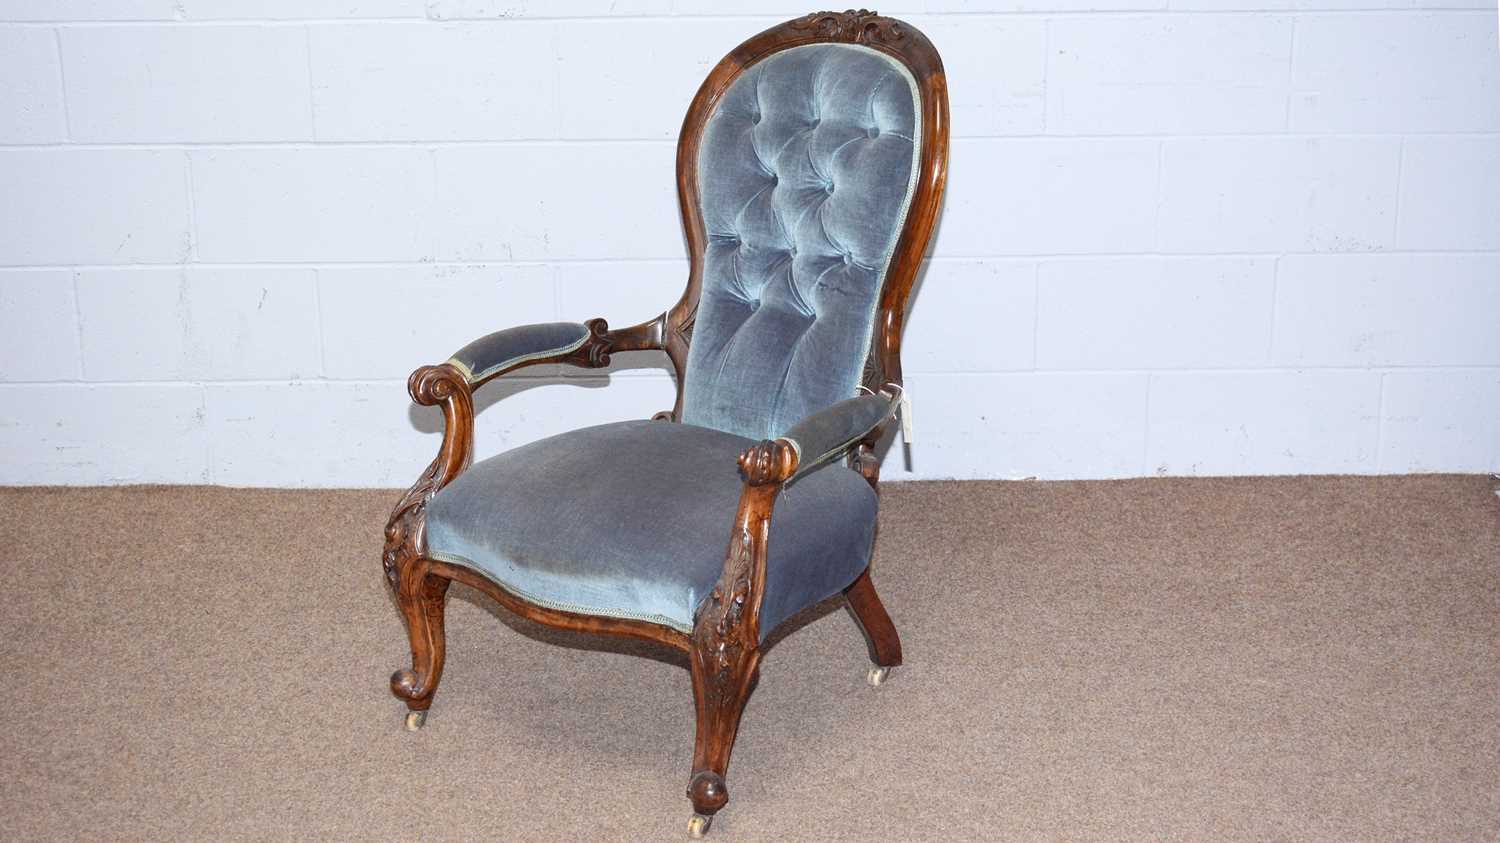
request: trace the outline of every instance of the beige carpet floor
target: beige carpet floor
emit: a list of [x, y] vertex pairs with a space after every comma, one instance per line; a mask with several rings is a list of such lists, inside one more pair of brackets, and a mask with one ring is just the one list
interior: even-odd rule
[[[746, 714], [729, 780], [732, 800], [710, 835], [719, 840], [1500, 840], [1500, 500], [1484, 476], [914, 484], [886, 486], [875, 578], [904, 638], [907, 663], [879, 690], [865, 686], [865, 645], [839, 603], [804, 613], [803, 628], [773, 646]], [[129, 488], [0, 490], [4, 723], [0, 730], [0, 840], [683, 840], [693, 713], [686, 665], [665, 651], [551, 632], [511, 617], [466, 588], [450, 599], [448, 669], [426, 730], [407, 734], [386, 678], [405, 658], [404, 633], [379, 573], [380, 528], [397, 492]]]

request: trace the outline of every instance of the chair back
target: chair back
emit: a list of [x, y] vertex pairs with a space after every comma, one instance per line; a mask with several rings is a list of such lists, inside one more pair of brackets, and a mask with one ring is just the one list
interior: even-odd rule
[[692, 103], [679, 145], [678, 180], [693, 269], [687, 294], [668, 316], [668, 345], [681, 374], [677, 416], [681, 421], [759, 439], [774, 436], [804, 417], [853, 395], [862, 383], [875, 387], [899, 378], [899, 345], [906, 300], [935, 218], [946, 163], [947, 101], [940, 60], [926, 37], [904, 23], [864, 12], [815, 14], [778, 26], [747, 41], [716, 66]]

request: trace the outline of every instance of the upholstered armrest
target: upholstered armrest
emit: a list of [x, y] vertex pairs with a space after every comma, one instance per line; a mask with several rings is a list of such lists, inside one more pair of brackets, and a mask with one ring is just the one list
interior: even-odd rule
[[611, 352], [660, 349], [666, 316], [664, 314], [650, 321], [622, 329], [610, 330], [604, 319], [591, 319], [583, 323], [539, 323], [501, 330], [469, 343], [452, 356], [445, 363], [463, 377], [471, 392], [495, 377], [525, 366], [547, 363], [563, 363], [582, 367], [597, 368], [609, 365]]
[[582, 323], [555, 322], [526, 325], [498, 331], [469, 343], [449, 358], [447, 362], [463, 374], [471, 387], [504, 373], [527, 364], [563, 358], [578, 350], [588, 343], [592, 335], [589, 326]]
[[900, 392], [898, 387], [888, 392], [859, 396], [839, 402], [800, 421], [785, 432], [779, 439], [791, 443], [797, 454], [797, 467], [793, 478], [835, 458], [860, 441], [891, 417], [899, 400]]
[[[661, 349], [666, 315], [624, 329], [610, 330], [604, 319], [592, 319], [582, 323], [542, 323], [501, 330], [470, 343], [441, 364], [420, 367], [408, 378], [408, 390], [414, 402], [423, 406], [442, 405], [445, 420], [444, 438], [437, 458], [409, 492], [393, 518], [392, 525], [425, 506], [425, 501], [465, 469], [472, 459], [473, 421], [473, 393], [487, 381], [523, 366], [552, 362], [595, 368], [609, 365], [611, 352]], [[396, 528], [392, 542], [406, 535], [411, 525]]]

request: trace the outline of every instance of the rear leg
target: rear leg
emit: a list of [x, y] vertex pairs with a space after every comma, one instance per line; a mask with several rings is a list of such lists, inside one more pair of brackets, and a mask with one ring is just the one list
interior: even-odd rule
[[867, 568], [844, 592], [850, 608], [867, 639], [874, 664], [867, 677], [870, 685], [877, 686], [884, 682], [892, 668], [902, 663], [902, 651], [899, 636], [874, 587]]

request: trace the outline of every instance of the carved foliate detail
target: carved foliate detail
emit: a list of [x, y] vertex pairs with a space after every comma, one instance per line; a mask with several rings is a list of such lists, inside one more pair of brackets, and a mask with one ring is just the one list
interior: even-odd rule
[[872, 392], [879, 392], [884, 383], [883, 369], [878, 360], [876, 354], [873, 349], [865, 359], [861, 379], [861, 384]]
[[584, 324], [590, 332], [588, 340], [575, 354], [581, 357], [580, 362], [592, 368], [601, 368], [609, 365], [612, 349], [612, 341], [608, 335], [609, 329], [606, 320], [601, 318], [587, 320]]
[[400, 570], [420, 553], [425, 521], [425, 507], [439, 487], [437, 481], [440, 468], [440, 460], [434, 460], [418, 480], [404, 495], [393, 512], [385, 529], [385, 544], [382, 562], [385, 575], [391, 586], [400, 589]]
[[732, 570], [734, 575], [726, 578], [730, 584], [726, 589], [723, 579], [714, 589], [695, 627], [693, 638], [693, 653], [707, 682], [706, 692], [708, 701], [715, 706], [723, 705], [733, 692], [737, 676], [745, 666], [746, 654], [756, 647], [755, 634], [746, 618], [746, 603], [750, 596], [754, 565], [751, 535], [744, 531], [733, 547], [726, 563], [726, 574]]
[[747, 509], [744, 501], [720, 580], [696, 616], [690, 655], [697, 714], [697, 736], [688, 795], [698, 813], [713, 814], [729, 800], [724, 775], [742, 711], [760, 661], [758, 621], [761, 589], [756, 582], [765, 575], [765, 519], [759, 513], [775, 496], [755, 492]]
[[782, 481], [796, 469], [796, 449], [784, 440], [761, 442], [742, 453], [739, 463], [746, 479], [721, 576], [695, 617], [690, 656], [698, 724], [693, 770], [688, 792], [698, 813], [711, 814], [727, 803], [728, 793], [723, 778], [743, 707], [761, 660], [759, 619], [763, 596], [769, 521]]
[[413, 402], [425, 406], [442, 405], [445, 417], [444, 441], [438, 455], [400, 500], [390, 516], [385, 531], [385, 545], [382, 561], [385, 574], [392, 586], [399, 589], [402, 569], [421, 555], [424, 542], [425, 509], [432, 496], [468, 465], [470, 457], [472, 418], [472, 399], [469, 386], [463, 374], [450, 364], [420, 367], [408, 379], [408, 390]]
[[687, 346], [691, 343], [696, 321], [696, 311], [689, 315], [685, 321], [678, 327], [677, 332]]
[[892, 19], [879, 16], [876, 12], [864, 9], [841, 12], [826, 11], [812, 13], [790, 23], [794, 29], [814, 31], [820, 38], [863, 44], [893, 44], [905, 39], [905, 33], [898, 22]]

